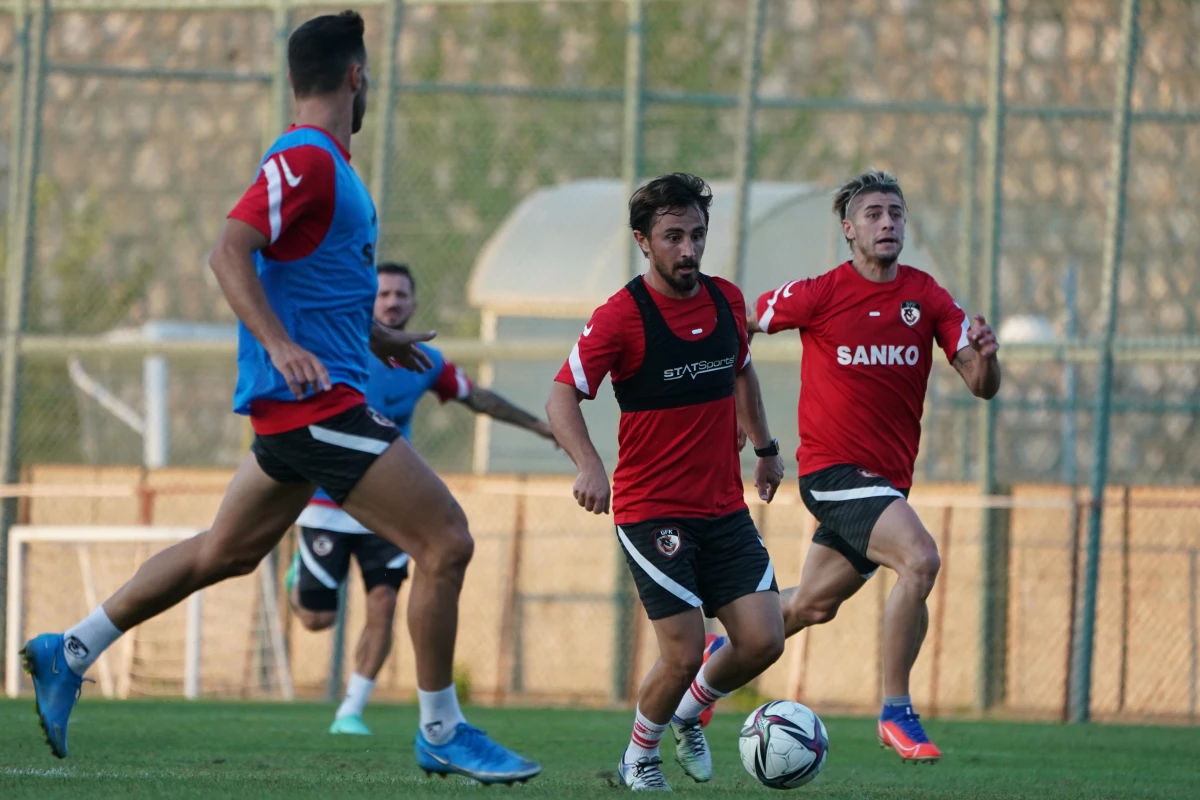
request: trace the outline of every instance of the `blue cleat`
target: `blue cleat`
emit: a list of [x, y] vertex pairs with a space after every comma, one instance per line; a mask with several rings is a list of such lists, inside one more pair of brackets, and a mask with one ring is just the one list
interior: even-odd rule
[[427, 775], [436, 774], [443, 776], [451, 774], [463, 775], [484, 784], [524, 782], [540, 773], [542, 767], [537, 763], [522, 757], [490, 740], [484, 731], [464, 723], [459, 723], [452, 738], [443, 745], [432, 745], [419, 731], [415, 745], [415, 752], [418, 765]]
[[83, 679], [67, 665], [64, 650], [64, 638], [62, 634], [42, 634], [27, 642], [22, 651], [25, 671], [31, 675], [34, 683], [36, 707], [40, 723], [53, 754], [61, 759], [67, 756], [67, 731], [70, 714], [80, 694]]

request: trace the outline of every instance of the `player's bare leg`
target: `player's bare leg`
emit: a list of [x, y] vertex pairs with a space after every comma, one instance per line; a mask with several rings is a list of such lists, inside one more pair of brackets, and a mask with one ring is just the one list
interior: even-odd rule
[[408, 625], [415, 652], [421, 728], [416, 745], [418, 764], [428, 772], [467, 774], [483, 782], [508, 782], [527, 779], [540, 772], [540, 766], [501, 748], [465, 722], [459, 707], [452, 678], [460, 591], [474, 545], [464, 513], [445, 485], [402, 437], [393, 441], [368, 469], [341, 506], [367, 528], [409, 553], [416, 565], [408, 605]]
[[641, 685], [632, 737], [619, 766], [622, 781], [633, 790], [670, 790], [660, 769], [659, 744], [678, 706], [698, 672], [702, 662], [705, 634], [702, 612], [697, 608], [652, 622], [661, 656], [647, 674]]
[[372, 735], [362, 716], [367, 702], [375, 686], [377, 676], [391, 650], [393, 639], [393, 629], [398, 590], [388, 585], [377, 585], [367, 592], [366, 622], [358, 640], [356, 648], [355, 669], [347, 683], [345, 695], [336, 712], [329, 732], [335, 734]]
[[[196, 591], [230, 577], [249, 574], [281, 539], [316, 489], [308, 483], [279, 483], [265, 475], [252, 453], [243, 460], [229, 486], [211, 529], [162, 551], [146, 561], [124, 586], [76, 626], [61, 634], [43, 634], [30, 641], [24, 649], [26, 667], [34, 677], [39, 717], [53, 752], [61, 758], [67, 754], [66, 738], [68, 718], [78, 695], [82, 675], [123, 632], [167, 610]], [[61, 658], [67, 669], [56, 667]]]
[[790, 637], [807, 627], [827, 623], [835, 617], [840, 605], [854, 595], [866, 582], [845, 557], [834, 549], [819, 543], [812, 543], [807, 554], [799, 584], [781, 591], [781, 602], [786, 636]]
[[711, 755], [704, 736], [701, 715], [718, 700], [751, 681], [777, 660], [784, 651], [784, 628], [779, 595], [776, 591], [762, 591], [742, 596], [718, 609], [717, 616], [726, 630], [728, 641], [705, 661], [676, 709], [671, 723], [676, 745], [676, 760], [687, 774], [699, 783], [709, 780], [712, 775]]
[[926, 600], [932, 589], [941, 565], [936, 544], [910, 505], [901, 499], [888, 505], [873, 527], [867, 550], [867, 558], [894, 569], [897, 581], [885, 605], [883, 622], [884, 710], [879, 725], [880, 742], [894, 748], [902, 759], [933, 762], [940, 758], [940, 752], [927, 738], [909, 699], [909, 677], [924, 638], [928, 623]]

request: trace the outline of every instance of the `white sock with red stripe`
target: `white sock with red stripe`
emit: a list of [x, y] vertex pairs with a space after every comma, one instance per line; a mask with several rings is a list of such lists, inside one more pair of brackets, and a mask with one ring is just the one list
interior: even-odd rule
[[639, 759], [658, 756], [659, 743], [670, 723], [658, 724], [650, 721], [641, 713], [640, 706], [637, 710], [630, 743], [627, 748], [624, 758], [625, 764], [635, 764]]
[[702, 712], [722, 697], [726, 697], [730, 693], [717, 691], [708, 683], [705, 677], [705, 673], [708, 663], [706, 662], [685, 694], [675, 714], [678, 719], [688, 721], [697, 719]]

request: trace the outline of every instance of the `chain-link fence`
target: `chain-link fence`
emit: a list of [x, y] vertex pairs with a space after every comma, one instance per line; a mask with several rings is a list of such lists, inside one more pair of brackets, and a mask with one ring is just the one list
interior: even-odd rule
[[[933, 369], [917, 474], [920, 481], [980, 482], [989, 496], [1031, 481], [1074, 487], [1090, 479], [1145, 486], [1192, 486], [1200, 479], [1196, 390], [1200, 382], [1200, 287], [1194, 247], [1200, 154], [1200, 7], [1186, 0], [1139, 3], [1128, 0], [873, 0], [860, 4], [809, 0], [456, 0], [373, 0], [364, 7], [373, 78], [371, 112], [354, 145], [354, 166], [369, 182], [381, 211], [380, 259], [407, 261], [415, 271], [420, 306], [415, 324], [437, 329], [450, 357], [535, 410], [582, 320], [568, 319], [536, 352], [494, 346], [496, 321], [468, 302], [467, 286], [486, 246], [525, 200], [540, 190], [585, 181], [627, 181], [685, 169], [715, 181], [828, 189], [869, 164], [897, 172], [910, 207], [910, 244], [967, 311], [998, 312], [1006, 382], [990, 419], [947, 367]], [[192, 0], [11, 0], [0, 8], [0, 167], [4, 185], [5, 365], [0, 444], [10, 484], [37, 464], [229, 466], [245, 451], [245, 428], [228, 410], [234, 372], [227, 332], [234, 319], [205, 263], [225, 214], [253, 178], [260, 154], [289, 118], [282, 43], [299, 22], [329, 9], [291, 0], [227, 8]], [[515, 449], [505, 430], [489, 438], [464, 407], [429, 403], [417, 413], [413, 442], [438, 470], [451, 473], [487, 470], [569, 472], [568, 460]], [[990, 647], [999, 659], [1016, 624], [1020, 539], [995, 512], [974, 530], [1005, 544], [994, 595]], [[795, 351], [754, 343], [772, 420], [785, 449], [794, 449]], [[1105, 379], [1106, 266], [1117, 266], [1115, 370]], [[1129, 147], [1119, 150], [1123, 55], [1134, 42]], [[748, 296], [769, 288], [750, 258], [729, 266]], [[547, 221], [543, 235], [560, 249], [565, 272], [583, 255]], [[829, 236], [803, 246], [835, 258], [839, 244], [835, 222], [824, 210]], [[1111, 391], [1110, 437], [1096, 428], [1096, 399]], [[530, 601], [527, 614], [566, 613], [549, 601]], [[761, 253], [764, 226], [746, 232], [750, 253]], [[1113, 194], [1117, 162], [1129, 165], [1123, 193]], [[518, 314], [499, 321], [500, 330], [529, 328]], [[1090, 505], [1075, 513], [1085, 544]], [[1097, 474], [1096, 442], [1112, 455]], [[1113, 562], [1104, 548], [1102, 584]], [[204, 340], [184, 353], [183, 337]], [[5, 525], [18, 517], [7, 502]]]

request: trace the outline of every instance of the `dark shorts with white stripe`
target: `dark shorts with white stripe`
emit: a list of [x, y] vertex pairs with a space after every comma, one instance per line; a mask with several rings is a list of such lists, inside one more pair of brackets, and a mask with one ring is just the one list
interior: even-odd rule
[[886, 508], [897, 499], [908, 499], [909, 488], [897, 489], [885, 478], [853, 464], [843, 464], [829, 467], [800, 477], [799, 483], [802, 500], [819, 523], [812, 542], [832, 548], [842, 554], [865, 580], [870, 578], [880, 565], [867, 558], [867, 548], [873, 527]]
[[714, 617], [721, 608], [742, 596], [763, 591], [778, 591], [771, 560], [748, 510], [744, 509], [718, 518], [659, 518], [617, 527], [617, 533], [643, 605], [650, 620], [663, 619], [701, 606], [707, 617]]
[[375, 586], [385, 585], [398, 590], [408, 574], [409, 556], [391, 542], [372, 534], [351, 534], [301, 527], [298, 543], [301, 560], [297, 584], [301, 607], [314, 611], [332, 611], [338, 608], [338, 588], [349, 572], [350, 557], [352, 553], [358, 563], [366, 591], [370, 592]]
[[365, 472], [400, 434], [395, 424], [365, 404], [361, 404], [314, 424], [278, 434], [256, 435], [251, 447], [259, 465], [269, 477], [281, 483], [312, 482], [324, 490], [340, 506]]

